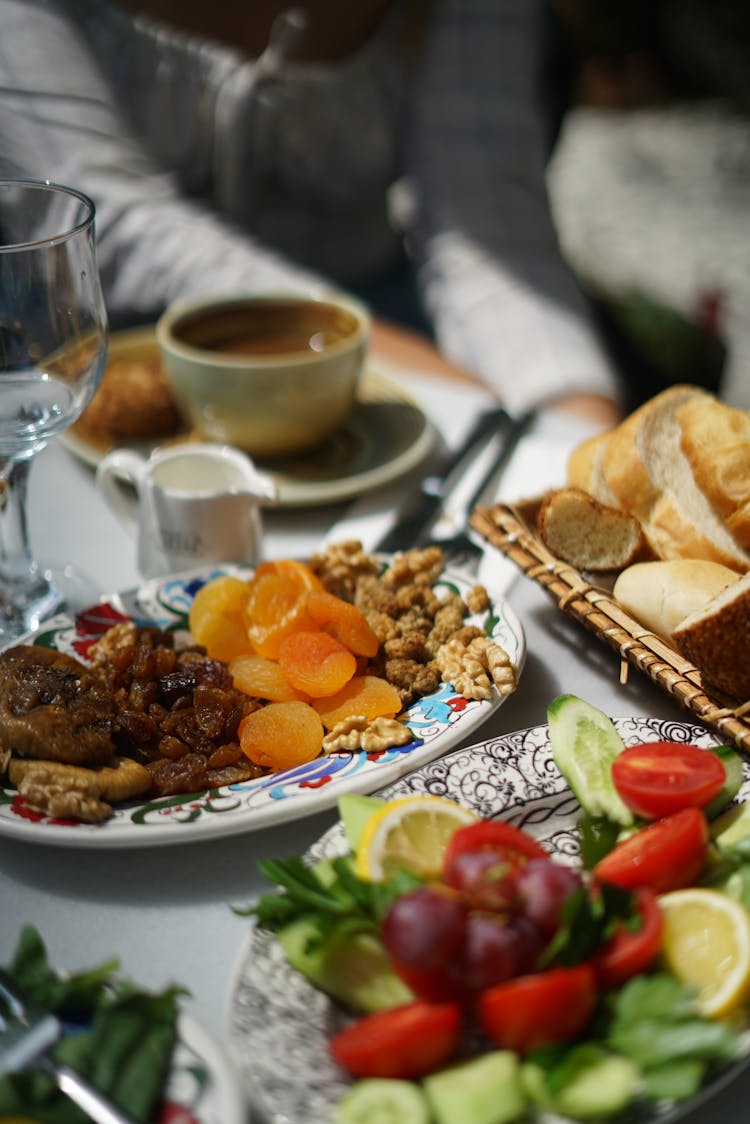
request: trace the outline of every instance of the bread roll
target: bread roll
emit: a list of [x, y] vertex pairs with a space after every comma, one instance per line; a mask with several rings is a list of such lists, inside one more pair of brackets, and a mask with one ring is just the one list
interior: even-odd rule
[[636, 563], [623, 571], [614, 583], [613, 594], [616, 601], [644, 626], [669, 643], [673, 643], [672, 634], [684, 619], [697, 610], [703, 609], [717, 594], [739, 580], [739, 574], [720, 564], [704, 560], [682, 559], [667, 561], [655, 561]]
[[750, 700], [750, 574], [746, 574], [723, 590], [704, 607], [690, 614], [675, 629], [673, 635], [674, 642], [683, 655], [698, 667], [705, 685], [714, 687], [740, 701]]
[[639, 522], [625, 512], [600, 503], [584, 490], [576, 488], [555, 489], [547, 495], [537, 515], [537, 531], [552, 553], [580, 569], [598, 572], [611, 572], [630, 565], [641, 552], [645, 544]]

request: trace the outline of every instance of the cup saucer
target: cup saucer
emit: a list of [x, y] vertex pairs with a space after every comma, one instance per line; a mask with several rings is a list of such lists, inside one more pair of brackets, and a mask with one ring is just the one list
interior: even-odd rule
[[[362, 376], [355, 406], [336, 432], [319, 448], [295, 456], [256, 461], [276, 484], [277, 498], [267, 506], [287, 507], [324, 505], [351, 498], [397, 479], [418, 465], [430, 452], [436, 440], [436, 431], [416, 400], [394, 379], [370, 366]], [[94, 442], [74, 425], [60, 436], [59, 440], [74, 455], [94, 468], [115, 444]], [[110, 343], [110, 360], [131, 352], [136, 344], [140, 356], [157, 350], [152, 328], [113, 334]], [[169, 437], [145, 441], [127, 441], [127, 446], [147, 453], [156, 446], [195, 439], [195, 433], [186, 429]]]

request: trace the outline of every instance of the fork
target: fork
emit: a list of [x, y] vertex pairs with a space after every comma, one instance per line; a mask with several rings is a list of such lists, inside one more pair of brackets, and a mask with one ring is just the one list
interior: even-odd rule
[[469, 517], [487, 488], [509, 461], [522, 438], [534, 422], [536, 414], [533, 410], [516, 417], [506, 416], [507, 420], [501, 428], [495, 453], [468, 497], [451, 509], [448, 516], [462, 529], [454, 533], [443, 536], [426, 533], [419, 535], [414, 545], [418, 547], [437, 546], [442, 549], [446, 565], [464, 568], [475, 575], [484, 554], [484, 545], [472, 536], [469, 525]]
[[5, 972], [0, 971], [0, 1075], [28, 1068], [42, 1070], [53, 1078], [61, 1092], [77, 1105], [97, 1124], [136, 1124], [135, 1120], [69, 1066], [57, 1062], [48, 1052], [62, 1034], [62, 1024], [56, 1016], [22, 995]]

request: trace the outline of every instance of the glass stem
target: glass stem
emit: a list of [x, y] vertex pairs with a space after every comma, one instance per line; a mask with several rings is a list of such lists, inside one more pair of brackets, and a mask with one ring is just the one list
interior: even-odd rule
[[27, 457], [22, 459], [0, 458], [0, 590], [5, 612], [23, 612], [28, 605], [43, 596], [49, 587], [32, 556], [29, 539], [27, 513], [27, 497], [29, 470], [33, 458]]

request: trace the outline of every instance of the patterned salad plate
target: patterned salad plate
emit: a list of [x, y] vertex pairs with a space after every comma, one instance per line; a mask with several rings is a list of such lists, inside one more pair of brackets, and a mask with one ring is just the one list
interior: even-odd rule
[[[451, 749], [472, 735], [502, 703], [497, 691], [489, 701], [466, 700], [447, 684], [441, 684], [437, 691], [410, 705], [406, 721], [414, 737], [406, 745], [373, 753], [361, 751], [324, 755], [305, 765], [199, 793], [117, 805], [111, 818], [98, 825], [53, 820], [32, 811], [14, 789], [0, 787], [0, 835], [63, 846], [120, 848], [181, 843], [247, 832], [318, 813], [334, 806], [342, 792], [372, 792]], [[25, 641], [63, 651], [85, 660], [87, 651], [112, 624], [128, 619], [178, 630], [187, 630], [187, 615], [194, 594], [207, 579], [221, 572], [244, 573], [233, 567], [150, 581], [139, 588], [110, 597], [73, 621], [65, 615], [51, 620]], [[525, 640], [521, 624], [507, 601], [491, 596], [489, 609], [466, 620], [479, 626], [503, 646], [520, 675], [525, 661]], [[465, 596], [475, 580], [459, 571], [446, 571], [435, 585], [436, 592], [454, 590]]]
[[[230, 1012], [232, 1048], [252, 1101], [260, 1107], [270, 1123], [305, 1120], [306, 1124], [329, 1124], [337, 1101], [348, 1087], [348, 1079], [329, 1057], [329, 1037], [346, 1022], [344, 1010], [290, 967], [275, 936], [252, 928], [234, 980]], [[384, 797], [426, 793], [447, 797], [476, 811], [482, 817], [500, 817], [534, 834], [558, 859], [575, 861], [578, 851], [575, 823], [580, 807], [552, 760], [546, 724], [457, 750], [432, 762], [384, 789]], [[703, 729], [680, 722], [631, 717], [614, 723], [626, 745], [655, 740], [669, 740], [706, 746], [717, 744], [717, 739]], [[666, 1124], [690, 1112], [734, 1078], [748, 1062], [744, 1057], [721, 1072], [695, 1097], [673, 1109], [627, 1116], [627, 1124]], [[338, 823], [309, 850], [311, 861], [346, 852], [344, 830]], [[742, 799], [750, 799], [750, 763], [746, 763]], [[281, 1067], [278, 1058], [294, 1058], [294, 1065]], [[555, 1115], [555, 1124], [565, 1124], [564, 1119]]]

